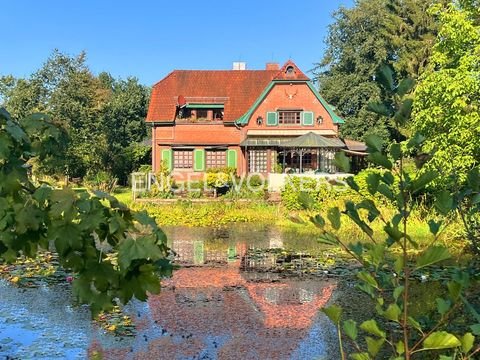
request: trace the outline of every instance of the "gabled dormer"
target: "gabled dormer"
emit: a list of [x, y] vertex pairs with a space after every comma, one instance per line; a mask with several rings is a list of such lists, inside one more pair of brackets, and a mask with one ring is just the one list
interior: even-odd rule
[[276, 81], [310, 81], [310, 80], [298, 67], [292, 60], [288, 60], [282, 67], [274, 78], [273, 80]]

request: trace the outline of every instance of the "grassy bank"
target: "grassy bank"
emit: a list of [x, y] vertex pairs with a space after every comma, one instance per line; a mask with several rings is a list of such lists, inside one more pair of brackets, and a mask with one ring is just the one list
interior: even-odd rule
[[[130, 205], [136, 210], [145, 210], [156, 219], [159, 224], [165, 226], [177, 225], [182, 226], [201, 227], [210, 226], [217, 227], [235, 223], [251, 223], [277, 226], [283, 229], [306, 235], [318, 236], [321, 231], [308, 221], [310, 216], [318, 213], [325, 217], [327, 216], [327, 210], [332, 206], [340, 205], [340, 200], [326, 202], [319, 211], [312, 213], [305, 211], [290, 211], [280, 204], [270, 204], [263, 202], [254, 203], [234, 202], [194, 203], [187, 201], [180, 201], [168, 204], [136, 203]], [[414, 241], [418, 243], [420, 250], [434, 239], [429, 231], [428, 220], [435, 217], [417, 208], [413, 213], [411, 219], [410, 233]], [[469, 243], [464, 240], [461, 224], [453, 219], [450, 226], [439, 236], [439, 241], [448, 247], [453, 253], [461, 254]], [[362, 231], [349, 219], [342, 217], [342, 227], [336, 232], [345, 242], [370, 241]], [[375, 240], [384, 240], [383, 224], [378, 220], [370, 224], [374, 232]], [[379, 209], [386, 214], [394, 211], [387, 206], [383, 206]]]

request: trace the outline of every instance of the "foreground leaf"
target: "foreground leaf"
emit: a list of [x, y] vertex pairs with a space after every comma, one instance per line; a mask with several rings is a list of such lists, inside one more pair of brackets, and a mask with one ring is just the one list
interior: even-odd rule
[[448, 249], [442, 246], [432, 246], [422, 253], [419, 257], [416, 262], [416, 268], [417, 270], [424, 267], [429, 266], [436, 263], [450, 258], [451, 254], [449, 253]]
[[458, 347], [462, 345], [460, 340], [455, 336], [449, 333], [444, 331], [435, 332], [428, 336], [424, 341], [422, 350], [431, 350], [446, 349]]

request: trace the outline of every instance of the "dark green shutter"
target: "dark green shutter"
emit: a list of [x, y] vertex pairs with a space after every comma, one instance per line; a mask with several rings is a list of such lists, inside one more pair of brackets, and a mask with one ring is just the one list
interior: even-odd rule
[[269, 126], [277, 126], [278, 124], [278, 120], [277, 113], [275, 112], [267, 112], [266, 119], [266, 125]]
[[168, 168], [169, 172], [170, 171], [173, 169], [173, 162], [172, 149], [163, 149], [161, 153], [161, 157], [162, 165], [165, 164]]
[[194, 152], [194, 171], [204, 171], [205, 169], [205, 150], [203, 149], [195, 149]]
[[313, 126], [314, 124], [314, 116], [313, 112], [309, 111], [306, 111], [302, 113], [302, 125], [305, 126]]
[[236, 168], [237, 166], [237, 151], [232, 149], [228, 150], [227, 151], [227, 167], [231, 167]]

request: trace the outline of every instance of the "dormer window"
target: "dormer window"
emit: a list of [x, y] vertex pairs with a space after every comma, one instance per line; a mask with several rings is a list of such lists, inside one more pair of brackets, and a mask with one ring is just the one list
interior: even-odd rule
[[215, 121], [222, 121], [224, 116], [224, 104], [187, 104], [186, 106], [178, 110], [177, 119], [183, 119], [189, 121], [198, 121], [202, 122]]

